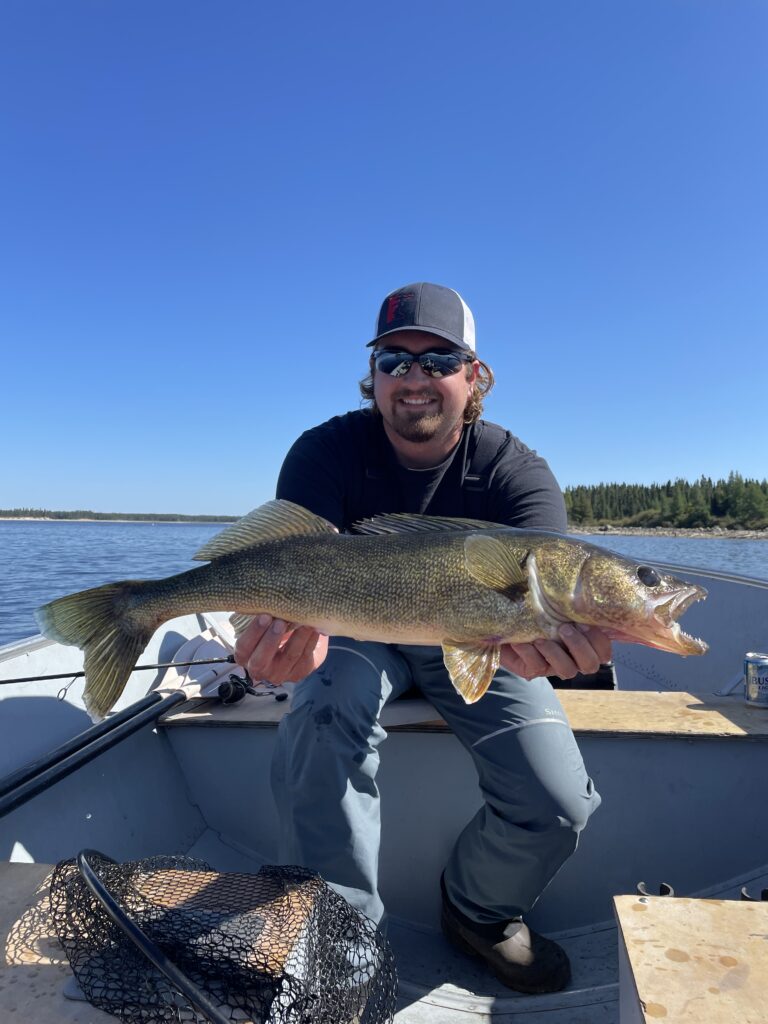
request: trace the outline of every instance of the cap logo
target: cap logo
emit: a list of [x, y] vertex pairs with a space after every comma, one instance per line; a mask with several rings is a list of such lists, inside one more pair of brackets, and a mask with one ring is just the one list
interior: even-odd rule
[[406, 310], [401, 310], [401, 306], [412, 301], [415, 297], [415, 293], [411, 292], [398, 292], [388, 297], [385, 318], [386, 324], [389, 325], [399, 317], [405, 314]]

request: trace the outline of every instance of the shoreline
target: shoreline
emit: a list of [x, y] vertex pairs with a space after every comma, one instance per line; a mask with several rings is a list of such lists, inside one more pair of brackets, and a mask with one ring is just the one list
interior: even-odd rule
[[[600, 526], [568, 526], [568, 534], [595, 535], [678, 537], [697, 539], [735, 539], [768, 540], [768, 529], [756, 530], [739, 529], [729, 530], [721, 527], [699, 528], [655, 527], [623, 527], [604, 525]], [[228, 525], [235, 520], [229, 519], [216, 520], [210, 519], [115, 519], [39, 517], [20, 517], [0, 516], [0, 522], [38, 522], [141, 523], [167, 524]]]
[[735, 539], [768, 540], [768, 529], [757, 530], [739, 529], [730, 530], [721, 527], [699, 528], [653, 527], [577, 526], [569, 526], [568, 533], [573, 534], [611, 536], [610, 535], [622, 536], [679, 537], [695, 539]]
[[0, 522], [60, 522], [119, 523], [151, 523], [159, 525], [187, 524], [198, 525], [228, 525], [237, 519], [195, 519], [191, 518], [181, 519], [107, 518], [92, 518], [88, 517], [76, 518], [29, 516], [0, 516]]

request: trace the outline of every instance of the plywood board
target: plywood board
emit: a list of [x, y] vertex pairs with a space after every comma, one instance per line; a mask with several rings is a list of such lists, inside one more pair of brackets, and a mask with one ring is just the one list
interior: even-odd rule
[[620, 935], [631, 969], [642, 1020], [650, 1024], [768, 1024], [768, 903], [650, 897], [621, 896], [613, 899]]

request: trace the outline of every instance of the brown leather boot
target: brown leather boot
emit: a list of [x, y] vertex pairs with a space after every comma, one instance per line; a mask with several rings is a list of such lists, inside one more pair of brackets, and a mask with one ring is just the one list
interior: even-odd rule
[[447, 938], [466, 954], [484, 959], [498, 980], [508, 987], [522, 993], [539, 994], [559, 991], [569, 983], [571, 977], [570, 964], [565, 951], [556, 943], [534, 932], [520, 919], [494, 924], [482, 924], [471, 921], [449, 901], [442, 878], [442, 929]]

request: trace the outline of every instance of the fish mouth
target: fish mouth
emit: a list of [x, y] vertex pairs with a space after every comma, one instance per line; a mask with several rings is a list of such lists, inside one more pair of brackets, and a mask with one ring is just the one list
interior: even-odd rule
[[673, 594], [664, 594], [653, 601], [648, 619], [639, 625], [636, 631], [609, 628], [604, 630], [614, 641], [640, 643], [660, 650], [683, 655], [702, 655], [710, 648], [706, 642], [683, 631], [678, 620], [691, 605], [706, 598], [708, 591], [697, 585], [691, 584], [681, 588]]

